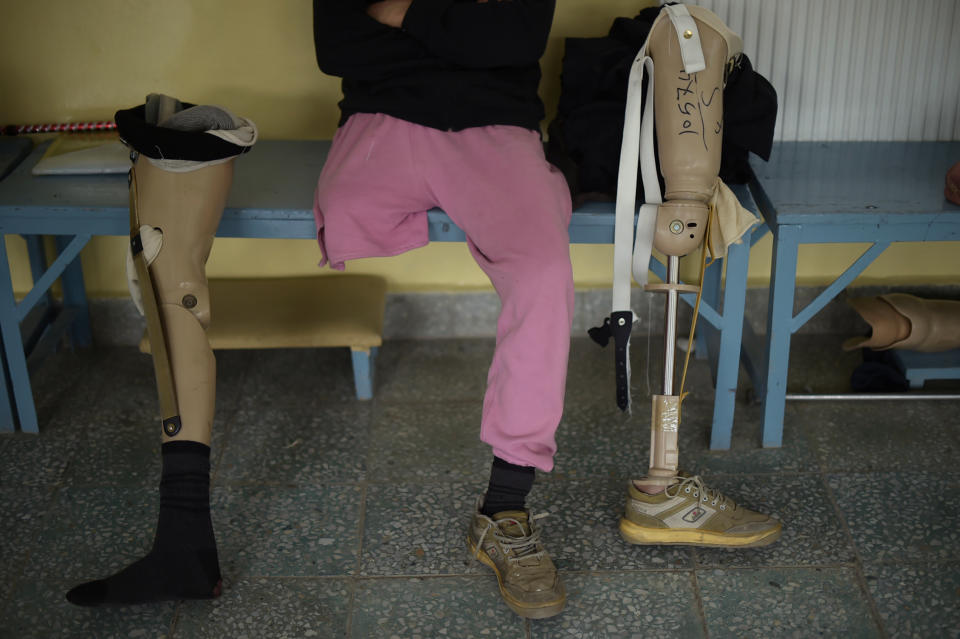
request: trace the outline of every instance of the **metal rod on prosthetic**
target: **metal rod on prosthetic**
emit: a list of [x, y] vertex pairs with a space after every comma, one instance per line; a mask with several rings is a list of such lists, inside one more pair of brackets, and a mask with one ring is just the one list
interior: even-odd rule
[[[676, 288], [668, 288], [666, 292], [663, 387], [662, 394], [652, 396], [650, 467], [648, 474], [649, 483], [670, 482], [676, 474], [678, 463], [678, 436], [680, 412], [680, 396], [674, 394], [676, 330], [679, 293]], [[679, 281], [679, 256], [669, 256], [667, 266], [667, 284], [677, 285]]]

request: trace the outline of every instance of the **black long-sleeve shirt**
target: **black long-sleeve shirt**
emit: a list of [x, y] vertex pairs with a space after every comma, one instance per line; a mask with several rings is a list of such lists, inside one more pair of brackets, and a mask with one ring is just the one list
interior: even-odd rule
[[555, 0], [413, 0], [400, 29], [386, 26], [365, 15], [368, 0], [314, 0], [314, 32], [317, 61], [322, 72], [343, 78], [342, 123], [353, 113], [381, 113], [440, 130], [460, 130], [471, 127], [502, 124], [537, 130], [545, 112], [538, 94], [540, 75], [539, 60], [545, 48], [555, 9]]

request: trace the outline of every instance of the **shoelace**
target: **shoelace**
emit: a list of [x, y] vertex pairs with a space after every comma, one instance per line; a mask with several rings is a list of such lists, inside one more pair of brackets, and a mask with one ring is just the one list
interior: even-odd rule
[[732, 511], [738, 507], [733, 500], [723, 495], [719, 490], [707, 488], [699, 476], [685, 477], [678, 476], [679, 483], [669, 487], [664, 491], [668, 497], [676, 497], [682, 491], [689, 494], [691, 491], [694, 497], [699, 497], [701, 502], [708, 502], [715, 507], [719, 504], [720, 510], [725, 510], [729, 507]]
[[535, 527], [533, 522], [548, 517], [548, 512], [529, 517], [528, 524], [530, 533], [522, 537], [513, 537], [502, 532], [501, 525], [507, 523], [513, 523], [522, 530], [521, 522], [510, 518], [494, 521], [488, 518], [488, 523], [480, 537], [475, 550], [475, 557], [479, 556], [483, 541], [491, 531], [505, 552], [508, 562], [515, 564], [524, 559], [541, 559], [545, 551], [536, 549], [539, 545], [540, 529]]

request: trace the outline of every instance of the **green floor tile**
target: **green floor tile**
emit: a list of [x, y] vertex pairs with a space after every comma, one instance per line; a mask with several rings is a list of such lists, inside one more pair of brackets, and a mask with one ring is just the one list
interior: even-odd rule
[[494, 343], [492, 339], [469, 340], [389, 340], [384, 343], [377, 361], [375, 395], [378, 400], [407, 402], [442, 401], [482, 401], [486, 385], [487, 373], [492, 360]]
[[566, 608], [562, 614], [548, 619], [531, 621], [531, 638], [536, 639], [580, 639], [588, 637], [599, 639], [633, 639], [669, 637], [695, 638], [705, 636], [703, 623], [699, 615], [690, 572], [673, 573], [645, 572], [646, 573], [581, 574], [563, 575], [568, 597]]
[[12, 639], [92, 639], [163, 638], [169, 636], [169, 630], [173, 622], [176, 602], [167, 602], [138, 606], [92, 608], [79, 607], [69, 603], [64, 596], [68, 586], [66, 581], [54, 579], [21, 583], [9, 600], [0, 604], [0, 636]]
[[372, 485], [368, 489], [364, 530], [362, 575], [406, 575], [467, 574], [483, 573], [489, 570], [471, 558], [466, 546], [467, 526], [477, 498], [486, 485], [466, 483], [448, 484], [406, 484]]
[[229, 436], [220, 463], [217, 479], [222, 482], [314, 483], [358, 481], [364, 479], [370, 435], [371, 406], [336, 404], [310, 411], [295, 407], [285, 407], [281, 410], [239, 410], [232, 416]]
[[910, 471], [951, 467], [960, 455], [960, 432], [954, 420], [944, 418], [945, 403], [930, 401], [877, 401], [843, 402], [797, 402], [792, 404], [785, 423], [785, 432], [791, 429], [802, 430], [814, 445], [823, 469], [828, 472], [844, 472]]
[[523, 620], [512, 613], [500, 597], [496, 579], [492, 576], [474, 577], [363, 579], [357, 582], [352, 619], [351, 636], [357, 639], [421, 637], [425, 639], [442, 637], [459, 638], [521, 639], [526, 635]]
[[720, 639], [728, 637], [842, 637], [849, 639], [880, 637], [879, 632], [870, 614], [868, 601], [861, 591], [853, 571], [845, 568], [765, 568], [767, 569], [697, 571], [697, 577], [710, 637]]
[[913, 637], [925, 639], [939, 637], [960, 637], [960, 561], [917, 564], [866, 565], [864, 569], [868, 589], [875, 603], [886, 630], [891, 637]]
[[319, 576], [352, 574], [358, 561], [361, 489], [354, 486], [320, 485], [297, 486], [231, 486], [214, 488], [211, 500], [214, 530], [217, 536], [222, 573], [230, 580], [266, 576]]
[[487, 482], [493, 457], [489, 446], [480, 441], [481, 406], [479, 402], [457, 403], [422, 403], [398, 404], [382, 402], [374, 415], [367, 461], [368, 477], [371, 482], [440, 481], [468, 481]]
[[291, 639], [312, 638], [321, 639], [345, 636], [350, 595], [350, 583], [341, 579], [272, 578], [268, 579], [248, 579], [226, 584], [223, 595], [216, 600], [184, 602], [180, 607], [172, 639], [191, 639], [250, 638]]
[[960, 518], [960, 473], [923, 472], [919, 473], [881, 473], [857, 475], [839, 475], [829, 477], [829, 483], [835, 493], [838, 506], [849, 527], [854, 542], [864, 561], [907, 561], [960, 560], [960, 532], [956, 525]]

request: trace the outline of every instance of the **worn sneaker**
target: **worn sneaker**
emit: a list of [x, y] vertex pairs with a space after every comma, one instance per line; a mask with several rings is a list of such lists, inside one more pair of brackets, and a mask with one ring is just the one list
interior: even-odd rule
[[540, 541], [540, 531], [535, 522], [546, 515], [531, 516], [529, 511], [505, 511], [496, 514], [491, 518], [479, 513], [479, 503], [468, 529], [467, 542], [469, 550], [478, 560], [492, 568], [496, 574], [502, 596], [509, 607], [521, 617], [537, 619], [554, 616], [563, 610], [566, 599], [565, 590], [553, 562]]
[[636, 488], [633, 482], [629, 484], [626, 510], [619, 526], [622, 537], [631, 544], [689, 545], [723, 547], [754, 547], [767, 545], [779, 538], [782, 528], [781, 522], [768, 516], [737, 505], [734, 501], [715, 490], [706, 487], [699, 476], [677, 476], [677, 482], [660, 494], [650, 495]]

